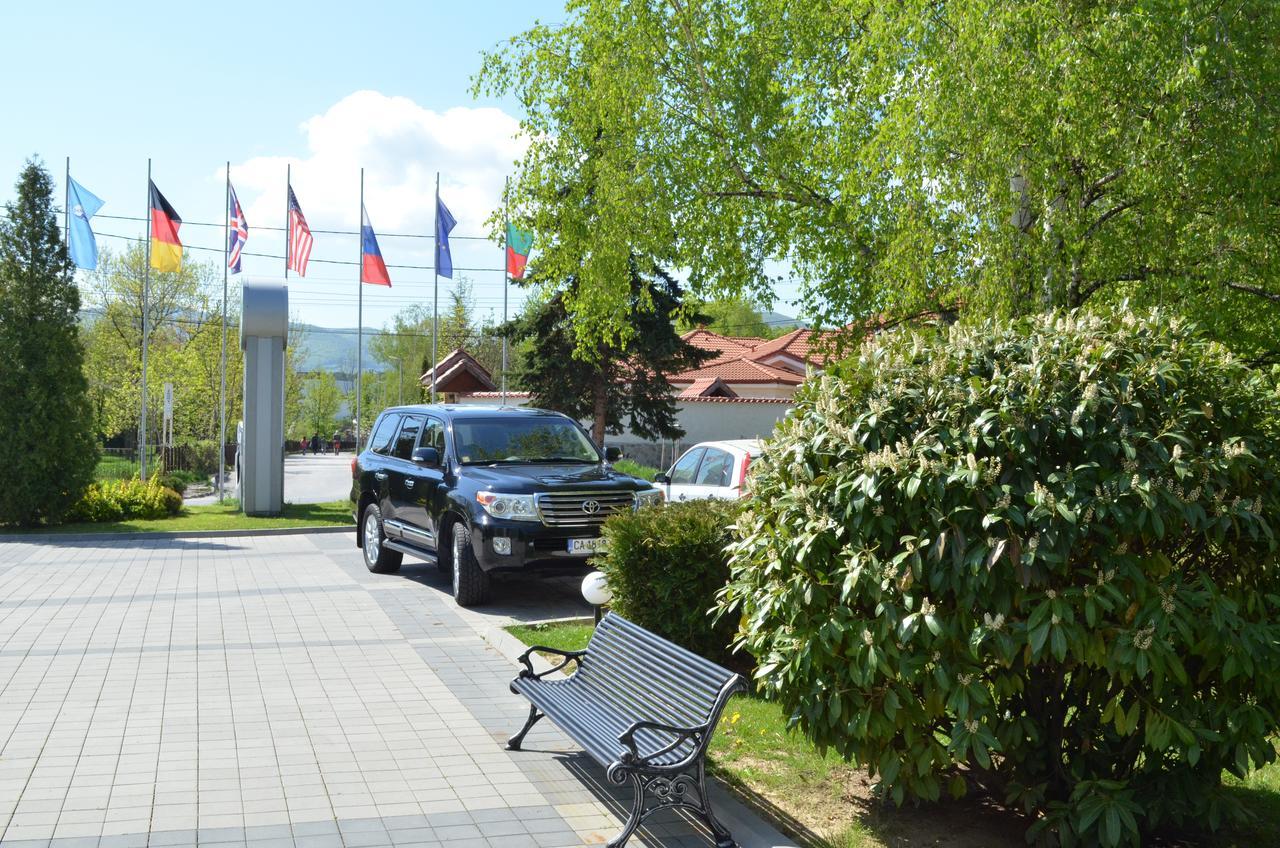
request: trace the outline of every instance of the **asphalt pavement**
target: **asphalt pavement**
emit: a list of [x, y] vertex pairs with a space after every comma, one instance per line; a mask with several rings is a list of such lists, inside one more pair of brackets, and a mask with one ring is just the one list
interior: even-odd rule
[[[288, 454], [285, 459], [284, 500], [288, 503], [300, 504], [329, 502], [348, 498], [351, 487], [351, 474], [350, 465], [353, 454], [346, 452], [335, 456], [331, 454]], [[200, 505], [216, 503], [216, 494], [185, 500], [188, 505]], [[227, 496], [238, 497], [237, 482], [233, 474], [227, 484]]]

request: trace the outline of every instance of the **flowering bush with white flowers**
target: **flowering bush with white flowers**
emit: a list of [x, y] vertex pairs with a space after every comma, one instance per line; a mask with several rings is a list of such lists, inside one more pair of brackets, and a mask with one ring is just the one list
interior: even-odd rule
[[1242, 774], [1277, 757], [1270, 740], [1280, 715], [1280, 491], [1280, 401], [1273, 382], [1168, 314], [1134, 317], [1056, 316], [883, 339], [809, 383], [752, 470], [752, 497], [740, 518], [722, 608], [740, 621], [739, 643], [757, 657], [762, 688], [782, 701], [816, 743], [869, 768], [894, 801], [963, 793], [974, 784], [998, 791], [1032, 817], [1031, 837], [1047, 845], [1136, 845], [1142, 833], [1166, 823], [1217, 826], [1236, 811], [1221, 787], [1222, 771]]

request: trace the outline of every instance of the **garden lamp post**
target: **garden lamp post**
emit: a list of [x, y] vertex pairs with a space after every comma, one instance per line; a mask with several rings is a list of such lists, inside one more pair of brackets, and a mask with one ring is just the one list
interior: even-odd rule
[[594, 620], [597, 625], [602, 619], [602, 607], [610, 602], [612, 598], [612, 593], [608, 586], [606, 575], [599, 571], [593, 571], [584, 578], [581, 587], [581, 592], [585, 600], [594, 607]]

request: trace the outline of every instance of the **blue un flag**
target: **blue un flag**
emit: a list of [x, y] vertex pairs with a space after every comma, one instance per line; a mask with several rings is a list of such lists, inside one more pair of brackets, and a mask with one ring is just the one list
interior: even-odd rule
[[74, 179], [69, 178], [67, 190], [67, 203], [69, 211], [69, 250], [72, 261], [79, 268], [85, 270], [95, 270], [97, 263], [97, 255], [96, 240], [89, 221], [103, 205], [103, 201], [77, 183]]

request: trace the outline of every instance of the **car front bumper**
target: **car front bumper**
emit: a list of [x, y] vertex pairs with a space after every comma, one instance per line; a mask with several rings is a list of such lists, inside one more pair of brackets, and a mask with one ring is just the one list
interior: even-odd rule
[[[570, 539], [598, 538], [602, 535], [599, 527], [568, 528], [547, 526], [541, 523], [503, 520], [489, 518], [482, 522], [474, 522], [472, 529], [472, 544], [478, 562], [485, 571], [534, 569], [545, 570], [586, 571], [592, 555], [570, 554], [568, 548]], [[509, 539], [510, 554], [500, 554], [495, 551], [494, 539]]]

